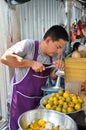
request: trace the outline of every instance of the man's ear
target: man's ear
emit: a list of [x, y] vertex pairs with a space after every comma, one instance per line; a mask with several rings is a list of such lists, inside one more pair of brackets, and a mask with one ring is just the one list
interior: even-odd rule
[[48, 45], [52, 40], [52, 38], [51, 37], [47, 37], [45, 40]]

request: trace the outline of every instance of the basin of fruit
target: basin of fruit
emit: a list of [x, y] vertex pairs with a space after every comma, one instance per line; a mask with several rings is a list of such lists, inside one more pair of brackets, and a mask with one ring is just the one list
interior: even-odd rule
[[77, 125], [73, 119], [67, 115], [56, 111], [43, 109], [33, 109], [35, 110], [30, 110], [26, 112], [25, 112], [20, 116], [18, 120], [19, 130], [77, 130]]
[[50, 110], [53, 110], [67, 114], [71, 114], [76, 113], [84, 109], [82, 107], [84, 103], [83, 97], [82, 99], [80, 96], [73, 94], [69, 91], [65, 90], [65, 91], [61, 89], [57, 91], [59, 92], [57, 93], [53, 93], [45, 96], [40, 100], [40, 104], [42, 108]]

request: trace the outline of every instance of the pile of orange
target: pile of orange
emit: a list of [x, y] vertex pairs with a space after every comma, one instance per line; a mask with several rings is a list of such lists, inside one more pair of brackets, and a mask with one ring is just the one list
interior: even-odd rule
[[50, 129], [55, 130], [61, 130], [60, 127], [60, 125], [58, 125], [55, 127], [53, 127], [52, 123], [44, 120], [42, 119], [38, 119], [40, 120], [37, 120], [28, 125], [28, 128], [25, 130], [52, 130]]
[[52, 93], [49, 98], [45, 98], [42, 103], [45, 108], [47, 109], [54, 110], [65, 113], [69, 113], [80, 110], [82, 107], [83, 102], [84, 102], [83, 98], [80, 97], [80, 96], [73, 94], [69, 91], [67, 90], [65, 91], [61, 89], [57, 91], [59, 92], [57, 93]]

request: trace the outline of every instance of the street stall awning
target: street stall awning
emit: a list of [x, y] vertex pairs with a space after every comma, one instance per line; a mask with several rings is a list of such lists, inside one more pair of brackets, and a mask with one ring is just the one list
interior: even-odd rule
[[[20, 4], [22, 4], [31, 0], [4, 0], [7, 2], [13, 5]], [[77, 0], [84, 6], [86, 6], [86, 0]], [[72, 1], [73, 0], [71, 0], [71, 1]]]
[[14, 5], [26, 3], [25, 2], [31, 1], [29, 0], [4, 0], [10, 4]]

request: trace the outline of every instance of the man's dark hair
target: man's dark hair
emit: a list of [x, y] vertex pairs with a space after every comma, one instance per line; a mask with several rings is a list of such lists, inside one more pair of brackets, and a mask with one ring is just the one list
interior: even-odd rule
[[68, 34], [66, 30], [64, 30], [66, 29], [59, 25], [55, 25], [53, 26], [49, 29], [48, 29], [43, 38], [45, 40], [49, 35], [51, 37], [53, 41], [58, 41], [56, 40], [62, 39], [66, 41], [68, 41], [69, 37], [68, 39]]

